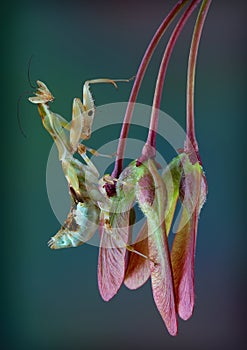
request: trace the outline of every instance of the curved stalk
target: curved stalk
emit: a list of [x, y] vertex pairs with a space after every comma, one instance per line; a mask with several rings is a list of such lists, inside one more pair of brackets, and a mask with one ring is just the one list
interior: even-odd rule
[[149, 129], [148, 137], [145, 145], [142, 152], [142, 156], [138, 159], [141, 163], [149, 158], [155, 157], [156, 153], [156, 136], [158, 124], [159, 111], [162, 95], [164, 83], [165, 76], [170, 58], [175, 45], [177, 40], [187, 21], [193, 12], [200, 1], [201, 0], [193, 0], [180, 19], [172, 33], [172, 34], [166, 48], [160, 67], [156, 84], [154, 96], [153, 101], [152, 110]]
[[209, 7], [211, 3], [211, 0], [204, 0], [200, 9], [194, 29], [191, 45], [188, 64], [187, 77], [187, 100], [186, 105], [187, 103], [186, 110], [187, 108], [186, 123], [187, 137], [184, 148], [185, 148], [185, 151], [190, 152], [192, 145], [194, 151], [198, 154], [198, 146], [195, 134], [194, 111], [194, 98], [195, 80], [195, 76], [196, 64], [198, 53], [198, 49], [200, 41], [202, 31]]
[[176, 16], [188, 1], [189, 0], [180, 0], [174, 7], [167, 16], [162, 23], [156, 32], [145, 53], [142, 60], [137, 73], [131, 93], [127, 107], [122, 127], [118, 146], [117, 151], [117, 155], [114, 169], [111, 176], [117, 179], [122, 170], [123, 160], [127, 137], [135, 103], [145, 72], [153, 54], [155, 49], [166, 30]]

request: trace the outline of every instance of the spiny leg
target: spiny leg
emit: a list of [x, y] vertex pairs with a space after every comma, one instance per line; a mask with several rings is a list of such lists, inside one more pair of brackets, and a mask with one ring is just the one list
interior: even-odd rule
[[94, 101], [92, 95], [90, 91], [90, 84], [104, 83], [108, 83], [113, 84], [116, 89], [118, 87], [116, 83], [117, 82], [129, 82], [135, 77], [133, 77], [129, 79], [113, 79], [105, 78], [95, 79], [89, 80], [84, 83], [83, 90], [83, 105], [86, 111], [92, 110], [93, 111], [95, 110]]
[[[73, 102], [72, 122], [70, 128], [70, 141], [73, 151], [75, 152], [81, 140], [85, 140], [90, 138], [92, 130], [92, 126], [94, 118], [94, 115], [90, 113], [92, 111], [86, 112], [83, 111], [83, 105], [80, 99], [79, 98], [75, 98]], [[116, 154], [110, 155], [102, 154], [91, 148], [85, 146], [86, 149], [91, 153], [96, 156], [101, 156], [111, 158]], [[67, 128], [68, 128], [66, 124], [65, 126]]]
[[78, 98], [73, 99], [72, 117], [72, 121], [70, 131], [70, 141], [73, 149], [76, 150], [80, 140], [85, 140], [91, 138], [92, 126], [94, 120], [95, 112], [95, 106], [94, 102], [93, 97], [90, 91], [90, 84], [105, 83], [109, 83], [113, 84], [116, 89], [117, 87], [116, 81], [130, 82], [130, 80], [119, 79], [115, 80], [103, 78], [101, 79], [95, 79], [86, 81], [83, 86], [83, 102]]
[[[76, 151], [81, 140], [85, 140], [91, 138], [92, 126], [94, 120], [95, 112], [95, 108], [94, 101], [92, 95], [90, 91], [90, 84], [105, 83], [109, 83], [113, 84], [116, 89], [117, 87], [116, 82], [128, 82], [133, 79], [116, 79], [116, 80], [104, 78], [100, 78], [86, 81], [83, 86], [83, 102], [78, 98], [73, 99], [72, 117], [72, 121], [70, 129], [70, 141], [73, 152], [77, 152]], [[89, 149], [90, 152], [95, 155], [100, 155], [98, 152], [92, 149]], [[110, 157], [107, 155], [103, 155], [101, 156]], [[85, 159], [86, 161], [86, 156], [83, 156]], [[68, 129], [67, 125], [64, 126]]]

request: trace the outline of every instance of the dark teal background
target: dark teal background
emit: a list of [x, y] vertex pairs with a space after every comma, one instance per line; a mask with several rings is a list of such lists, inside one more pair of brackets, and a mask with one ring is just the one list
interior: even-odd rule
[[[175, 1], [39, 1], [6, 2], [1, 7], [1, 66], [2, 70], [1, 89], [2, 104], [1, 113], [1, 200], [2, 210], [1, 267], [3, 279], [1, 286], [1, 349], [74, 349], [243, 349], [246, 329], [246, 231], [244, 225], [244, 200], [246, 165], [246, 114], [245, 110], [246, 80], [246, 7], [244, 1], [213, 1], [202, 37], [198, 61], [196, 87], [196, 128], [201, 154], [209, 185], [208, 200], [200, 217], [196, 264], [196, 303], [193, 317], [187, 322], [179, 321], [179, 335], [174, 338], [169, 336], [154, 305], [149, 282], [138, 291], [130, 291], [123, 287], [115, 298], [108, 303], [101, 300], [97, 287], [97, 248], [85, 245], [77, 249], [54, 251], [48, 249], [46, 242], [59, 226], [48, 201], [46, 189], [46, 164], [52, 141], [42, 126], [36, 108], [26, 100], [31, 93], [27, 77], [28, 61], [34, 55], [30, 69], [32, 81], [39, 79], [46, 82], [56, 97], [53, 109], [70, 119], [72, 98], [81, 95], [82, 81], [97, 77], [127, 78], [135, 74], [142, 55], [154, 32]], [[185, 126], [185, 91], [187, 55], [195, 15], [181, 36], [172, 58], [165, 85], [162, 109], [176, 119], [181, 125]], [[131, 86], [123, 84], [116, 93], [111, 86], [95, 86], [93, 90], [97, 105], [112, 102], [127, 101]], [[165, 38], [159, 47], [146, 76], [138, 101], [150, 105], [161, 53], [165, 44]], [[20, 95], [24, 95], [18, 106], [22, 125], [28, 139], [22, 137], [17, 120], [17, 102]]]

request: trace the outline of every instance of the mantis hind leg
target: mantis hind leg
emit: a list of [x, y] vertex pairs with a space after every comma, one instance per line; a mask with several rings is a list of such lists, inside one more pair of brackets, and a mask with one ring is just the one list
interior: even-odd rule
[[86, 154], [86, 147], [84, 145], [80, 144], [77, 149], [78, 152], [85, 162], [96, 176], [99, 177], [99, 173], [97, 169], [93, 163], [88, 157]]
[[107, 158], [112, 158], [117, 155], [115, 154], [117, 153], [109, 154], [104, 154], [100, 153], [94, 149], [90, 148], [86, 146], [85, 146], [87, 151], [94, 155], [95, 156], [99, 156]]
[[157, 263], [148, 256], [143, 254], [143, 253], [140, 252], [135, 249], [130, 245], [126, 245], [126, 249], [131, 252], [136, 254], [144, 258], [145, 259], [146, 259], [152, 262], [156, 265]]

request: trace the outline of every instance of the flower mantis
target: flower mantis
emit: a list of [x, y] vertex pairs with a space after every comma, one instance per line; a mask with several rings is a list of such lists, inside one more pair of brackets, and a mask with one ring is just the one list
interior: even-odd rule
[[[37, 81], [37, 90], [34, 97], [30, 97], [29, 101], [38, 105], [38, 109], [43, 125], [52, 137], [57, 146], [59, 158], [69, 187], [72, 204], [68, 216], [63, 225], [56, 235], [47, 244], [53, 249], [75, 247], [90, 239], [98, 227], [99, 215], [98, 201], [102, 200], [102, 195], [97, 187], [99, 174], [96, 168], [90, 159], [86, 156], [86, 147], [81, 144], [81, 140], [87, 140], [91, 135], [92, 125], [95, 114], [95, 107], [92, 95], [90, 91], [90, 84], [105, 83], [112, 83], [116, 89], [117, 87], [116, 81], [122, 81], [127, 82], [130, 80], [119, 79], [115, 80], [109, 79], [93, 79], [85, 82], [83, 88], [83, 102], [78, 98], [73, 99], [72, 118], [71, 125], [61, 116], [51, 111], [49, 104], [55, 99], [46, 85], [42, 81]], [[86, 164], [82, 163], [73, 156], [77, 152], [80, 154]], [[64, 129], [69, 130], [69, 139], [64, 130]], [[98, 155], [93, 149], [88, 150]], [[91, 180], [86, 182], [86, 178]]]

